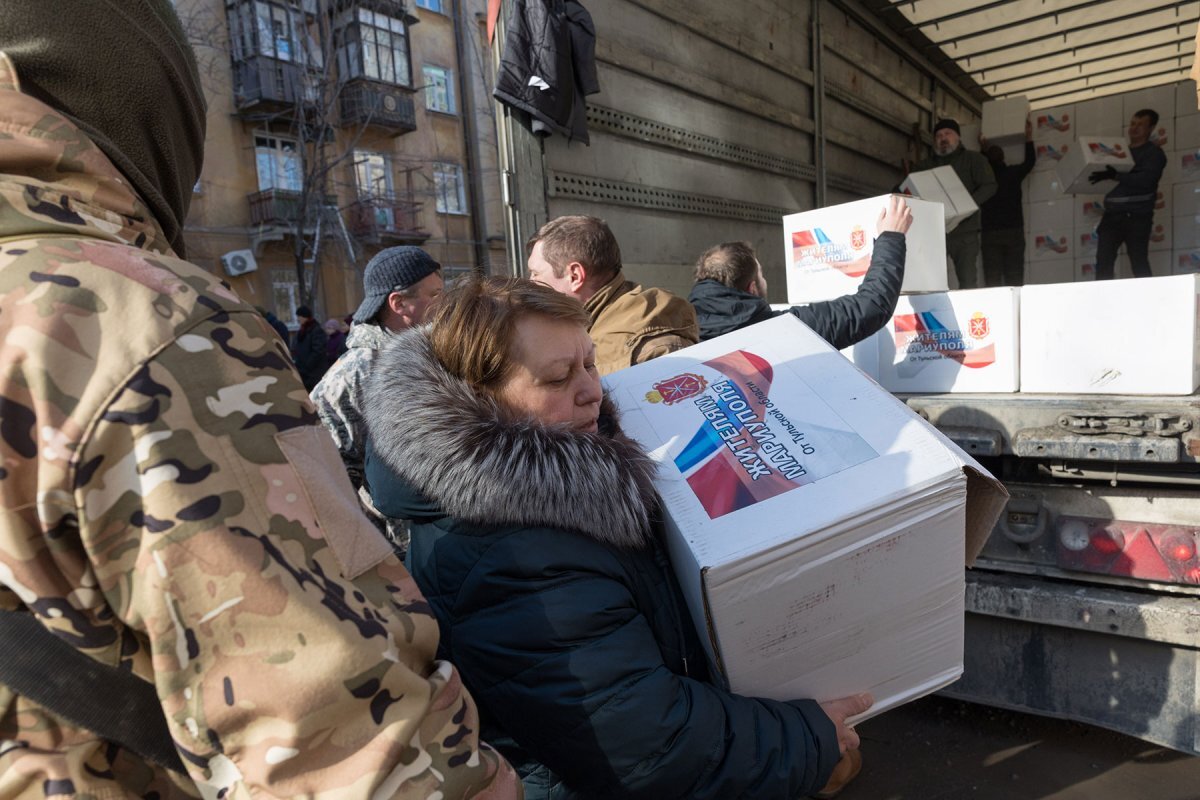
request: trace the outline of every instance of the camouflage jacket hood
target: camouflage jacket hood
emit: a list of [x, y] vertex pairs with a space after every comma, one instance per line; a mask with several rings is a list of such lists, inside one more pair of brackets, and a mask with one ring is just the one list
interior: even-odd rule
[[[656, 465], [635, 442], [620, 432], [613, 406], [606, 396], [601, 408], [601, 433], [587, 434], [509, 416], [490, 398], [481, 396], [462, 380], [448, 374], [434, 355], [424, 327], [397, 336], [381, 353], [367, 391], [366, 417], [371, 450], [383, 465], [444, 514], [473, 525], [565, 528], [580, 531], [606, 544], [637, 547], [646, 544], [658, 498], [653, 483]], [[378, 480], [368, 477], [374, 491], [379, 489]]]
[[[22, 93], [15, 69], [7, 55], [0, 51], [0, 129], [6, 134], [0, 138], [0, 237], [18, 230], [23, 237], [86, 233], [88, 237], [132, 246], [167, 256], [175, 255], [150, 211], [126, 179], [97, 146], [72, 123], [35, 98]], [[27, 208], [33, 213], [21, 214], [21, 208]]]

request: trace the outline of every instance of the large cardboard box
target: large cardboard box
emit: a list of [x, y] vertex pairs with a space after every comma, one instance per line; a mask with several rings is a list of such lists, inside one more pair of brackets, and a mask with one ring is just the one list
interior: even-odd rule
[[902, 193], [929, 201], [941, 203], [944, 207], [945, 219], [945, 231], [950, 232], [963, 220], [978, 211], [978, 207], [951, 166], [944, 166], [922, 171], [910, 173], [900, 187]]
[[1005, 148], [1015, 147], [1023, 149], [1025, 141], [1025, 127], [1030, 115], [1030, 105], [1027, 97], [1019, 96], [1004, 99], [984, 101], [982, 108], [982, 135], [990, 144]]
[[1068, 283], [1074, 280], [1075, 268], [1075, 261], [1070, 255], [1056, 258], [1033, 261], [1027, 264], [1026, 268], [1025, 285], [1036, 284]]
[[965, 123], [960, 125], [960, 139], [964, 149], [979, 152], [980, 148], [979, 137], [981, 133], [981, 126], [977, 123]]
[[1032, 112], [1035, 144], [1049, 142], [1060, 143], [1073, 141], [1077, 134], [1075, 126], [1075, 105], [1066, 105], [1043, 109]]
[[855, 368], [791, 315], [784, 315], [605, 377], [608, 391], [621, 410], [623, 429], [647, 449], [660, 466], [656, 483], [664, 503], [669, 553], [697, 630], [732, 692], [754, 696], [827, 700], [867, 690], [875, 696], [871, 716], [953, 682], [962, 672], [965, 570], [986, 539], [1005, 502], [1006, 492], [986, 471], [903, 404]]
[[[855, 292], [869, 268], [878, 217], [890, 196], [878, 197], [790, 215], [783, 218], [788, 301], [794, 305], [831, 299]], [[947, 286], [944, 216], [939, 204], [907, 197], [913, 216], [913, 223], [906, 235], [906, 267], [902, 290], [908, 292], [945, 291]]]
[[1074, 220], [1074, 227], [1077, 233], [1095, 229], [1103, 216], [1104, 210], [1104, 194], [1095, 194], [1091, 195], [1074, 195], [1072, 200]]
[[1058, 201], [1064, 199], [1063, 185], [1058, 176], [1057, 169], [1031, 172], [1027, 180], [1027, 190], [1025, 194], [1031, 203]]
[[1076, 259], [1089, 259], [1094, 261], [1096, 259], [1099, 240], [1099, 236], [1097, 232], [1094, 228], [1090, 229], [1085, 228], [1081, 230], [1076, 229], [1076, 244], [1073, 254]]
[[1200, 114], [1193, 115], [1176, 119], [1175, 126], [1176, 137], [1173, 145], [1163, 149], [1168, 150], [1195, 150], [1200, 148]]
[[1134, 165], [1127, 140], [1116, 137], [1080, 137], [1076, 145], [1058, 164], [1057, 173], [1065, 192], [1071, 194], [1087, 194], [1106, 193], [1117, 185], [1115, 181], [1102, 181], [1093, 184], [1089, 179], [1093, 173], [1111, 166], [1118, 172], [1129, 172]]
[[1075, 264], [1074, 281], [1091, 281], [1095, 280], [1095, 258], [1087, 258], [1085, 259], [1076, 259]]
[[1200, 113], [1200, 107], [1198, 107], [1197, 98], [1196, 81], [1189, 79], [1185, 79], [1175, 84], [1175, 106], [1177, 119], [1182, 118]]
[[1172, 215], [1177, 216], [1191, 217], [1200, 214], [1200, 182], [1191, 182], [1189, 183], [1178, 183], [1173, 186], [1172, 205]]
[[900, 297], [895, 314], [884, 329], [886, 334], [878, 338], [879, 360], [877, 381], [892, 392], [1014, 392], [1019, 389], [1018, 354], [1018, 310], [1019, 290], [1012, 288], [990, 288]]
[[1124, 114], [1122, 99], [1118, 94], [1076, 103], [1075, 128], [1075, 137], [1116, 137], [1123, 136], [1127, 130], [1128, 117]]
[[1167, 152], [1168, 162], [1160, 183], [1164, 185], [1174, 185], [1180, 183], [1200, 182], [1200, 148], [1194, 148]]
[[1191, 215], [1177, 215], [1173, 218], [1172, 243], [1172, 250], [1185, 251], [1200, 249], [1200, 213]]
[[1070, 198], [1064, 198], [1052, 201], [1031, 203], [1026, 218], [1026, 256], [1031, 261], [1036, 261], [1060, 258], [1070, 259], [1074, 258], [1074, 231], [1073, 204]]
[[1034, 171], [1056, 170], [1059, 162], [1075, 144], [1074, 142], [1035, 142], [1035, 150], [1036, 158]]
[[1190, 395], [1200, 384], [1200, 274], [1045, 286], [1025, 286], [1021, 294], [1021, 392]]
[[1157, 277], [1162, 277], [1177, 274], [1174, 270], [1172, 260], [1173, 250], [1151, 250], [1148, 254], [1148, 258], [1152, 274]]
[[1194, 249], [1192, 250], [1176, 250], [1172, 252], [1172, 259], [1171, 272], [1174, 274], [1187, 274], [1200, 273], [1200, 249]]

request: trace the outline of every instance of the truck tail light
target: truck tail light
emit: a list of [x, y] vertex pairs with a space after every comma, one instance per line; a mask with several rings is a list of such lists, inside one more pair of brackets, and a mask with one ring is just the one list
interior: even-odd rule
[[1161, 582], [1200, 585], [1200, 528], [1064, 516], [1058, 520], [1057, 560], [1060, 567], [1071, 570]]

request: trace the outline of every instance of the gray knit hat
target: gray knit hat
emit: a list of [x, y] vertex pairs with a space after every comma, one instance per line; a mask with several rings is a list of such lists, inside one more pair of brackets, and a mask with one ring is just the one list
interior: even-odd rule
[[403, 246], [383, 249], [369, 261], [364, 272], [364, 299], [353, 315], [353, 321], [359, 323], [371, 321], [379, 312], [387, 296], [392, 292], [407, 289], [441, 268], [440, 264], [421, 248], [410, 246]]

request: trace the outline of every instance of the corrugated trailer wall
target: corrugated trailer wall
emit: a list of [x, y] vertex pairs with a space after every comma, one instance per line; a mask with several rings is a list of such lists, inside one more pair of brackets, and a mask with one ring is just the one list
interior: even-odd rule
[[[518, 239], [512, 268], [524, 268], [523, 242], [548, 218], [566, 214], [590, 214], [606, 218], [618, 238], [629, 278], [687, 295], [696, 257], [713, 243], [748, 239], [759, 253], [775, 301], [785, 295], [781, 215], [886, 192], [902, 178], [901, 161], [913, 155], [914, 125], [927, 145], [934, 112], [955, 114], [965, 123], [976, 117], [961, 98], [943, 90], [930, 71], [916, 65], [920, 59], [886, 42], [854, 4], [830, 0], [745, 0], [735, 5], [719, 0], [586, 0], [597, 30], [596, 53], [602, 92], [588, 98], [590, 147], [555, 136], [540, 141], [514, 124], [505, 143], [512, 168], [507, 194], [515, 212], [508, 236]], [[819, 22], [820, 60], [814, 59], [814, 15]]]

